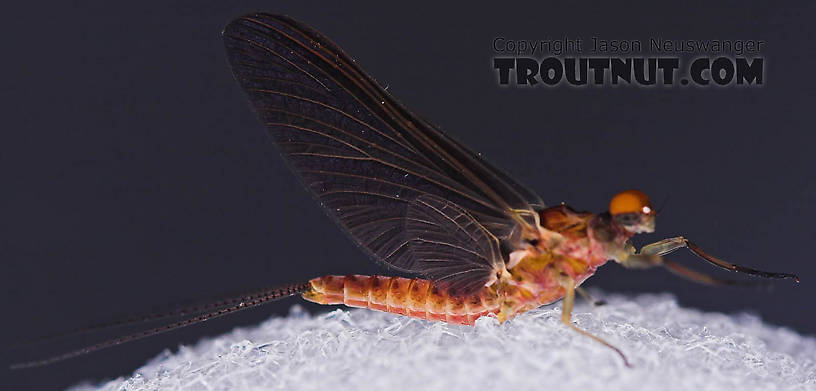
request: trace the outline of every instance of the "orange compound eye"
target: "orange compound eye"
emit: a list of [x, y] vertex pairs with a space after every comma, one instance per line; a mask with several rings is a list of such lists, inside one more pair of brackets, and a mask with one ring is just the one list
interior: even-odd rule
[[611, 215], [616, 215], [626, 213], [637, 213], [650, 214], [652, 210], [650, 202], [647, 196], [643, 192], [636, 190], [628, 190], [619, 193], [613, 197], [610, 202], [609, 211]]

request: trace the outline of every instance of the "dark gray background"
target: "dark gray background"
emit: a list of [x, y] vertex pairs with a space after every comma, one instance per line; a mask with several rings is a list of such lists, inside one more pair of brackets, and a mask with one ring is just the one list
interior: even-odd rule
[[[188, 298], [209, 297], [331, 273], [385, 272], [353, 246], [290, 174], [232, 77], [225, 60], [219, 31], [232, 18], [256, 10], [289, 14], [317, 28], [341, 46], [404, 103], [539, 192], [549, 205], [563, 201], [579, 209], [603, 211], [614, 192], [633, 187], [646, 191], [656, 203], [672, 198], [658, 220], [658, 233], [636, 238], [637, 245], [681, 233], [711, 252], [735, 262], [766, 269], [799, 272], [803, 283], [777, 282], [773, 291], [701, 287], [673, 277], [664, 271], [628, 271], [610, 263], [586, 284], [612, 292], [673, 292], [685, 306], [724, 312], [754, 311], [768, 322], [813, 335], [816, 325], [810, 300], [816, 292], [816, 272], [812, 251], [814, 241], [813, 116], [814, 90], [813, 5], [781, 9], [735, 3], [663, 9], [653, 5], [568, 8], [540, 3], [533, 5], [444, 6], [442, 2], [396, 7], [382, 3], [342, 5], [308, 3], [296, 5], [258, 1], [241, 4], [203, 5], [199, 2], [84, 6], [52, 5], [7, 11], [3, 29], [2, 96], [3, 128], [0, 155], [0, 258], [3, 264], [3, 344], [150, 310]], [[766, 85], [760, 88], [498, 88], [492, 66], [491, 40], [497, 36], [530, 39], [569, 37], [705, 39], [765, 39]], [[284, 313], [297, 299], [290, 300], [51, 366], [0, 375], [28, 388], [58, 388], [80, 381], [125, 375], [161, 351]], [[75, 339], [35, 349], [4, 351], [3, 363], [57, 353], [92, 340]], [[702, 270], [725, 276], [684, 253], [673, 258]]]

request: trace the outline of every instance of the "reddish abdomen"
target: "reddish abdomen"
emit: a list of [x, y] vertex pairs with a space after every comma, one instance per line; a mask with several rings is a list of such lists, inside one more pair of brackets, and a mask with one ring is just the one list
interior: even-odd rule
[[310, 280], [311, 289], [303, 293], [303, 297], [307, 300], [321, 304], [344, 304], [351, 307], [369, 308], [424, 319], [472, 325], [479, 317], [499, 311], [499, 302], [495, 291], [486, 288], [473, 295], [463, 296], [452, 296], [446, 290], [436, 286], [430, 280], [380, 276], [349, 275], [347, 276], [325, 276]]

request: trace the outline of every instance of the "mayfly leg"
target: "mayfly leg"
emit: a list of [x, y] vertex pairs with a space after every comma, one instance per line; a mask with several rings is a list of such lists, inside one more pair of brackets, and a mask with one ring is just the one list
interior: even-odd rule
[[577, 293], [581, 296], [588, 302], [592, 305], [598, 307], [596, 306], [601, 306], [606, 304], [607, 303], [603, 300], [598, 300], [593, 297], [587, 290], [581, 287], [576, 287], [575, 289]]
[[693, 270], [680, 265], [667, 259], [662, 259], [661, 263], [667, 270], [676, 275], [694, 282], [706, 285], [716, 286], [720, 285], [725, 286], [732, 286], [755, 287], [766, 286], [768, 282], [762, 281], [748, 281], [724, 279], [711, 276], [704, 273]]
[[627, 268], [636, 269], [642, 269], [662, 266], [672, 273], [688, 280], [705, 285], [742, 286], [756, 286], [765, 285], [760, 281], [742, 281], [717, 278], [685, 267], [667, 259], [655, 254], [650, 254], [636, 253], [629, 256], [621, 261], [621, 265]]
[[565, 289], [565, 292], [563, 301], [561, 321], [566, 325], [575, 331], [585, 336], [589, 337], [615, 351], [622, 359], [625, 365], [630, 368], [632, 367], [628, 360], [621, 350], [611, 344], [603, 339], [584, 330], [573, 324], [571, 317], [574, 304], [575, 294], [576, 289], [575, 282], [572, 278], [564, 274], [560, 274], [558, 280], [559, 284]]
[[681, 236], [666, 239], [644, 246], [637, 255], [653, 255], [659, 257], [673, 252], [682, 248], [687, 248], [695, 255], [709, 263], [720, 268], [730, 271], [742, 273], [765, 278], [780, 279], [790, 278], [799, 283], [799, 277], [794, 274], [763, 271], [730, 263], [709, 254], [704, 251], [697, 245]]

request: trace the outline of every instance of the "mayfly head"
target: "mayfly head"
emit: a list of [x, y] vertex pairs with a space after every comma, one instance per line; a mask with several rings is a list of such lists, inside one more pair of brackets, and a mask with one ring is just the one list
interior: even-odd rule
[[643, 192], [636, 190], [627, 190], [617, 194], [611, 199], [609, 207], [609, 212], [615, 224], [628, 232], [633, 233], [654, 232], [656, 212], [652, 207], [648, 198]]

